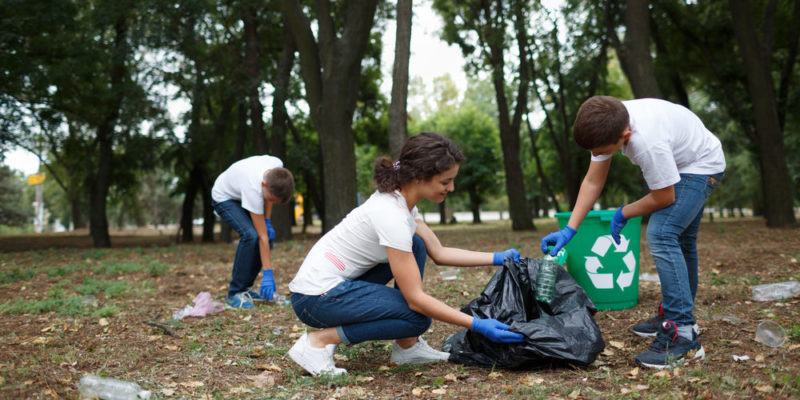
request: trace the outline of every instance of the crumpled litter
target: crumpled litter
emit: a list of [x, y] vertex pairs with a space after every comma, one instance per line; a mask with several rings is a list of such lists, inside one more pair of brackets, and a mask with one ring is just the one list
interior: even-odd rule
[[173, 319], [178, 320], [188, 316], [195, 317], [203, 317], [211, 313], [220, 312], [224, 310], [224, 306], [222, 303], [212, 300], [209, 292], [200, 292], [193, 300], [194, 306], [190, 305], [185, 306], [184, 308], [173, 313]]
[[750, 359], [750, 357], [746, 355], [734, 355], [732, 356], [734, 361], [746, 361]]

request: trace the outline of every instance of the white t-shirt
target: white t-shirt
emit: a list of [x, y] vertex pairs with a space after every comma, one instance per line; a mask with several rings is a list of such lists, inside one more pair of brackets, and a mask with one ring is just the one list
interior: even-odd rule
[[[663, 189], [680, 181], [680, 174], [713, 175], [724, 171], [726, 166], [725, 159], [720, 140], [705, 127], [700, 119], [688, 109], [680, 105], [658, 99], [637, 99], [622, 102], [629, 114], [632, 134], [628, 143], [622, 146], [622, 153], [641, 168], [646, 182], [651, 190]], [[611, 155], [591, 156], [592, 161], [603, 161], [609, 159]]]
[[331, 289], [341, 282], [359, 277], [378, 264], [388, 262], [386, 247], [408, 252], [412, 252], [412, 239], [417, 227], [417, 220], [422, 219], [416, 207], [409, 211], [407, 203], [398, 190], [392, 193], [376, 192], [364, 203], [350, 212], [342, 221], [320, 239], [312, 248], [306, 257], [294, 279], [289, 283], [289, 291], [309, 295], [320, 295]]
[[261, 184], [266, 170], [283, 167], [283, 163], [278, 157], [267, 155], [249, 157], [235, 162], [218, 176], [211, 190], [212, 199], [217, 202], [221, 202], [229, 200], [241, 201], [243, 208], [255, 214], [264, 214], [264, 197]]

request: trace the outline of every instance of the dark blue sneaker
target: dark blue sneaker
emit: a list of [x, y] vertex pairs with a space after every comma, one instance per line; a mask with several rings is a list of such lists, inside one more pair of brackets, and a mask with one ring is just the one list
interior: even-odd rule
[[226, 301], [227, 306], [231, 308], [236, 308], [249, 309], [254, 307], [253, 300], [249, 293], [247, 291], [238, 293], [233, 296], [228, 298]]
[[661, 324], [665, 319], [663, 312], [663, 305], [660, 304], [658, 312], [655, 316], [646, 321], [640, 322], [636, 324], [632, 327], [632, 331], [637, 335], [644, 337], [656, 336], [660, 328]]
[[[663, 308], [663, 304], [660, 304], [657, 314], [653, 317], [645, 321], [635, 324], [632, 328], [632, 330], [636, 335], [644, 337], [655, 337], [659, 331], [662, 323], [665, 319]], [[700, 331], [699, 325], [696, 322], [693, 326], [695, 333], [699, 335]]]
[[252, 302], [260, 302], [265, 301], [267, 300], [263, 298], [258, 291], [252, 290], [248, 290], [247, 293], [248, 293], [250, 297]]
[[660, 329], [653, 344], [644, 352], [639, 354], [635, 359], [638, 364], [646, 367], [659, 369], [670, 368], [683, 363], [686, 359], [693, 360], [703, 359], [705, 355], [704, 350], [699, 341], [696, 331], [692, 330], [693, 339], [689, 340], [678, 335], [678, 329], [676, 323], [670, 320], [666, 319], [661, 324]]

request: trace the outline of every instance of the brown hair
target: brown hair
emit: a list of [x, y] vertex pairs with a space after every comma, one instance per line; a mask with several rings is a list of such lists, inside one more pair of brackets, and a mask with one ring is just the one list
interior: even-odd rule
[[287, 203], [294, 193], [295, 185], [292, 173], [287, 168], [273, 168], [267, 172], [264, 177], [267, 191], [274, 196], [279, 199], [280, 203]]
[[453, 141], [448, 138], [432, 132], [423, 132], [408, 139], [401, 150], [398, 160], [394, 163], [388, 157], [381, 157], [376, 160], [374, 168], [374, 178], [379, 192], [385, 193], [399, 189], [403, 184], [420, 179], [428, 182], [435, 176], [462, 162], [465, 158]]
[[625, 107], [620, 100], [609, 96], [593, 96], [586, 100], [579, 109], [573, 127], [573, 135], [577, 144], [583, 148], [589, 150], [619, 142], [623, 132], [629, 124], [629, 115]]

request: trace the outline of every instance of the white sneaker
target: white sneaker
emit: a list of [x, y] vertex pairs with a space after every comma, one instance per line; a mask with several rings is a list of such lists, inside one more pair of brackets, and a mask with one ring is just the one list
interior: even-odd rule
[[419, 364], [449, 359], [450, 353], [438, 351], [430, 347], [425, 340], [419, 337], [419, 341], [415, 344], [407, 349], [402, 349], [395, 340], [390, 361], [398, 365], [409, 364]]
[[307, 333], [304, 333], [292, 347], [288, 352], [289, 357], [310, 373], [315, 376], [323, 373], [332, 375], [347, 374], [345, 369], [335, 367], [333, 357], [333, 353], [337, 347], [334, 344], [328, 345], [323, 348], [316, 348], [312, 347]]

